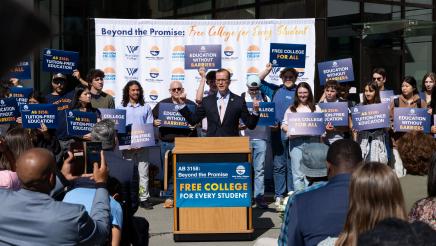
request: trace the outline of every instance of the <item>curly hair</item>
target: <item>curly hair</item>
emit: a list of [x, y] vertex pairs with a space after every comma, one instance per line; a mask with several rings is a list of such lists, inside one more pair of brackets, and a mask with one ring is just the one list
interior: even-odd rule
[[398, 142], [398, 150], [403, 163], [404, 168], [406, 169], [408, 174], [424, 176], [428, 173], [429, 165], [432, 155], [436, 148], [436, 143], [432, 136], [426, 134], [421, 131], [412, 131], [407, 133], [400, 138]]
[[99, 77], [103, 79], [105, 76], [105, 75], [103, 71], [99, 69], [91, 69], [88, 73], [86, 77], [86, 82], [87, 80], [88, 84], [91, 84], [93, 79]]
[[138, 102], [142, 107], [145, 103], [144, 96], [144, 92], [142, 87], [140, 83], [139, 82], [135, 80], [132, 80], [128, 82], [123, 89], [123, 94], [121, 104], [124, 106], [122, 107], [126, 107], [129, 102], [129, 90], [131, 86], [136, 85], [139, 87], [140, 94], [139, 95]]

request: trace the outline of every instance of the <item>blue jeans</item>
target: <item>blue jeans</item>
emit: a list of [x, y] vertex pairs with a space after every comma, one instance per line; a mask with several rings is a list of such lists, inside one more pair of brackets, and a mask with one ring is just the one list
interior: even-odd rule
[[265, 167], [266, 147], [266, 140], [257, 139], [255, 140], [250, 140], [250, 144], [252, 149], [253, 158], [254, 180], [254, 196], [255, 198], [264, 196], [264, 171]]
[[319, 137], [301, 136], [302, 137], [289, 138], [289, 153], [291, 161], [291, 166], [288, 166], [288, 177], [287, 182], [292, 182], [295, 190], [296, 191], [304, 189], [308, 184], [303, 173], [301, 172], [300, 168], [300, 164], [302, 157], [302, 149], [304, 145], [310, 143], [319, 142]]
[[[290, 162], [288, 147], [288, 139], [286, 138], [283, 139], [281, 130], [276, 131], [271, 131], [271, 142], [273, 157], [273, 177], [274, 181], [275, 197], [283, 197], [284, 194], [294, 189], [293, 182], [288, 182], [286, 185], [286, 173], [287, 167], [291, 167]], [[292, 178], [292, 171], [288, 168], [288, 173], [290, 172]]]
[[[169, 156], [168, 167], [168, 188], [164, 195], [164, 197], [170, 198], [173, 199], [173, 174], [172, 169], [173, 171], [172, 164], [173, 166], [171, 155]], [[168, 150], [172, 150], [174, 147], [174, 143], [172, 142], [168, 142], [160, 141], [161, 164], [161, 169], [163, 173], [164, 169], [165, 153]]]

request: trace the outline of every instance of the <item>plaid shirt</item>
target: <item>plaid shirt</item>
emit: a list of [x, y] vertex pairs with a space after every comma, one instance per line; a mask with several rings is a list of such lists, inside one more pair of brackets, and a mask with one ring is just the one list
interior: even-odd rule
[[295, 200], [296, 195], [315, 190], [324, 186], [328, 183], [326, 182], [317, 182], [310, 186], [296, 192], [291, 195], [288, 200], [284, 214], [283, 224], [282, 224], [280, 233], [278, 241], [278, 246], [287, 246], [288, 236], [288, 232], [289, 218], [288, 214], [291, 207]]

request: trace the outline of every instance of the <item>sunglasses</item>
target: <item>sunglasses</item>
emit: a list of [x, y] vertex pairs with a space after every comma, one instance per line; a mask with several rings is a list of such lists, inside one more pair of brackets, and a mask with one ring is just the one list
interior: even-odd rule
[[383, 79], [383, 77], [373, 77], [373, 79], [372, 77], [373, 81], [382, 81]]
[[183, 88], [172, 88], [171, 91], [174, 92], [178, 92], [183, 90]]

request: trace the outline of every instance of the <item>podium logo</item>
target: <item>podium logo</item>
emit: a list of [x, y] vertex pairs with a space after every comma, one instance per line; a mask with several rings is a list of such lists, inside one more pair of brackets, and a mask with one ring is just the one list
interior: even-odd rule
[[104, 45], [103, 52], [103, 58], [106, 59], [115, 59], [116, 57], [116, 50], [114, 46], [112, 45], [106, 45], [105, 47]]
[[247, 59], [250, 60], [256, 60], [260, 58], [260, 50], [258, 46], [254, 45], [250, 45], [247, 50]]
[[157, 56], [160, 54], [160, 50], [158, 46], [152, 46], [150, 50], [150, 53], [151, 55], [156, 57]]
[[184, 69], [180, 67], [176, 67], [178, 68], [174, 68], [172, 71], [171, 79], [172, 81], [176, 80], [180, 81], [184, 81], [185, 76], [184, 71]]
[[180, 45], [176, 45], [172, 50], [172, 59], [175, 60], [184, 60], [185, 54], [185, 50], [184, 46]]
[[151, 78], [157, 78], [159, 76], [159, 72], [160, 72], [158, 68], [154, 67], [155, 68], [151, 68], [149, 74]]
[[149, 98], [153, 101], [156, 101], [158, 98], [158, 91], [153, 89], [154, 90], [151, 90], [149, 94]]
[[116, 77], [116, 73], [114, 68], [110, 67], [106, 67], [105, 69], [104, 67], [105, 79], [106, 80], [111, 81], [115, 81]]
[[244, 175], [246, 171], [245, 167], [242, 165], [238, 165], [236, 168], [236, 173], [239, 175]]

